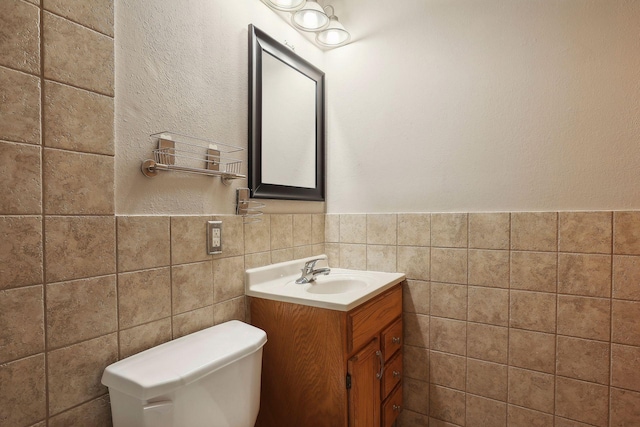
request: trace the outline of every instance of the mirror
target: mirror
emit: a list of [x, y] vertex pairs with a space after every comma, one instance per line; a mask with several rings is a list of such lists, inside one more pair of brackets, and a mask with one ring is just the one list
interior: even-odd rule
[[324, 73], [320, 70], [254, 26], [249, 24], [249, 74], [250, 78], [249, 107], [249, 185], [252, 198], [323, 201], [325, 197], [325, 171], [324, 90]]

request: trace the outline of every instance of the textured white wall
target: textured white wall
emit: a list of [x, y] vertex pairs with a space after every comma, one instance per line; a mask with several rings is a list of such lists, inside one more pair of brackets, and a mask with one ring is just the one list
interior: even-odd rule
[[[281, 42], [285, 40], [294, 45], [297, 53], [324, 70], [322, 52], [258, 0], [115, 0], [116, 82], [115, 110], [116, 148], [116, 210], [118, 214], [228, 214], [234, 211], [235, 187], [248, 185], [246, 181], [235, 181], [231, 187], [224, 186], [218, 178], [167, 172], [149, 180], [140, 173], [140, 161], [151, 157], [154, 142], [148, 136], [153, 133], [168, 130], [198, 137], [212, 138], [220, 142], [247, 148], [248, 128], [248, 24], [252, 23]], [[268, 201], [269, 210], [275, 212], [324, 212], [324, 203], [306, 202]], [[243, 151], [244, 173], [247, 173], [247, 152]]]
[[576, 210], [640, 209], [640, 0], [431, 0], [333, 0], [340, 17], [356, 37], [352, 44], [326, 53], [328, 92], [328, 212]]

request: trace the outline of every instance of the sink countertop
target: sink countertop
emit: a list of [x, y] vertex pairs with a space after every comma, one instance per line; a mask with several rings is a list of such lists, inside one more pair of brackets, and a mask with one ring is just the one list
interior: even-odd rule
[[[246, 270], [245, 279], [246, 295], [261, 298], [341, 311], [349, 311], [406, 279], [404, 273], [394, 273], [333, 268], [328, 276], [318, 276], [318, 283], [296, 284], [295, 280], [300, 277], [302, 268], [307, 261], [322, 258], [316, 265], [316, 269], [328, 266], [326, 254]], [[351, 278], [368, 283], [366, 287], [341, 293], [311, 293], [306, 290], [313, 286], [322, 286], [322, 281], [332, 278], [347, 280]]]

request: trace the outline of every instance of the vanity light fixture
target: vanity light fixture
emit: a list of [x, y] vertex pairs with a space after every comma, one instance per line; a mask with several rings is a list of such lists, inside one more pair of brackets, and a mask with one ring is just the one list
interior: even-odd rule
[[291, 25], [300, 31], [309, 32], [316, 32], [315, 42], [319, 45], [326, 48], [332, 48], [342, 46], [348, 43], [351, 37], [349, 33], [335, 15], [333, 6], [328, 5], [323, 8], [316, 0], [260, 0], [271, 8], [278, 11], [291, 13]]

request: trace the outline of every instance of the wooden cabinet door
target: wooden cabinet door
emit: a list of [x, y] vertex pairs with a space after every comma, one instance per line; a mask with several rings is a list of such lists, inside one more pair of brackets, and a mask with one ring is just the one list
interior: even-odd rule
[[380, 380], [376, 375], [380, 372], [381, 354], [379, 341], [376, 337], [360, 351], [348, 360], [348, 365], [347, 370], [350, 377], [351, 387], [348, 391], [349, 401], [349, 427], [376, 427], [380, 426]]

